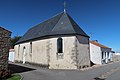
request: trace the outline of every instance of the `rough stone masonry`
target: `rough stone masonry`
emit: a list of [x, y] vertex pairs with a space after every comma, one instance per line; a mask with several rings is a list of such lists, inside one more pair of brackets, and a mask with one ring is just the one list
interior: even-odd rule
[[6, 70], [8, 65], [8, 60], [9, 52], [10, 40], [11, 32], [1, 27], [0, 28], [0, 72], [3, 68], [4, 69]]

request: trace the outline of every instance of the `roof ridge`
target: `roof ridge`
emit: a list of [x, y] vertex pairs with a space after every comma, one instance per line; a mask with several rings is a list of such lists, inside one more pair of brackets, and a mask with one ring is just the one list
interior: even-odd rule
[[110, 48], [104, 45], [94, 41], [90, 41], [90, 43], [94, 44], [100, 47], [106, 48]]
[[12, 32], [8, 30], [7, 29], [2, 27], [1, 25], [0, 28], [10, 32], [11, 34]]
[[[71, 25], [73, 26], [73, 23], [72, 25], [71, 21], [69, 17], [69, 14], [67, 12], [66, 14], [69, 19]], [[72, 27], [74, 31], [75, 32], [76, 32], [74, 28], [75, 27]]]
[[[83, 36], [89, 37], [83, 30], [74, 20], [68, 13], [67, 15], [68, 17], [70, 22], [73, 27], [75, 32], [77, 33], [76, 29], [74, 28], [77, 28], [73, 26], [76, 25], [78, 26], [81, 31], [82, 29], [83, 34], [79, 34]], [[76, 24], [72, 24], [72, 20], [73, 22]], [[84, 34], [86, 35], [83, 35]]]
[[60, 13], [62, 14], [59, 18], [55, 25], [54, 26], [51, 30], [50, 33], [51, 33], [57, 24], [60, 20], [64, 13], [65, 12]]

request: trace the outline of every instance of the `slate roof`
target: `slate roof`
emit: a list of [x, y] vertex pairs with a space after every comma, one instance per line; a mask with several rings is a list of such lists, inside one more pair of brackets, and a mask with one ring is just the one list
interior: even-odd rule
[[90, 41], [90, 43], [91, 43], [102, 48], [107, 48], [112, 49], [108, 47], [101, 44], [96, 41]]
[[38, 38], [48, 37], [51, 36], [70, 35], [80, 35], [84, 36], [89, 37], [77, 24], [66, 12], [63, 12], [59, 14], [39, 24], [33, 27], [26, 32], [23, 36], [16, 44], [31, 40]]

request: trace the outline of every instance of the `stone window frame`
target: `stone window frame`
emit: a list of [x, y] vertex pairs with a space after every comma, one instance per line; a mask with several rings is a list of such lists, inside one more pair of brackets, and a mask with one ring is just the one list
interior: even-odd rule
[[[63, 59], [63, 40], [60, 36], [57, 40], [57, 59]], [[59, 50], [59, 48], [60, 48], [60, 49]]]

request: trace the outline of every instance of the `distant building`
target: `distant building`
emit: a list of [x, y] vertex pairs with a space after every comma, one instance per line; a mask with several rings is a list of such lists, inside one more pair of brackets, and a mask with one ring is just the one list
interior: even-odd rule
[[14, 49], [9, 49], [9, 60], [10, 62], [14, 62], [14, 53], [15, 53]]
[[0, 70], [3, 69], [7, 69], [8, 58], [9, 54], [9, 50], [10, 40], [11, 32], [1, 27], [0, 28]]
[[32, 64], [43, 65], [47, 66], [51, 69], [77, 69], [84, 68], [90, 66], [90, 62], [89, 43], [89, 37], [77, 24], [68, 14], [67, 12], [63, 12], [59, 14], [29, 29], [20, 40], [16, 43], [15, 48], [15, 61], [20, 62], [24, 63], [23, 64], [27, 63]]
[[95, 40], [94, 41], [90, 41], [90, 56], [92, 63], [97, 64], [104, 64], [109, 62], [112, 61], [112, 57], [113, 51], [112, 53], [111, 48], [105, 46], [97, 42], [99, 41]]
[[113, 55], [112, 59], [115, 63], [115, 61], [120, 61], [120, 52], [115, 52]]

